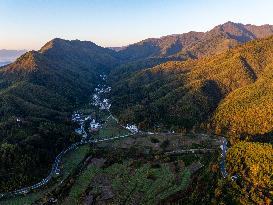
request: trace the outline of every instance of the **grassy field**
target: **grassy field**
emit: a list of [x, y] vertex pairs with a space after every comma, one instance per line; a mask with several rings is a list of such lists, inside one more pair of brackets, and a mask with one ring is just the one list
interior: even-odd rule
[[219, 139], [210, 137], [212, 138], [199, 137], [191, 138], [191, 135], [179, 134], [156, 134], [152, 135], [144, 134], [138, 134], [128, 138], [117, 140], [110, 143], [104, 142], [97, 145], [103, 147], [107, 147], [111, 146], [113, 148], [124, 148], [126, 149], [134, 147], [135, 149], [139, 149], [149, 151], [149, 150], [158, 151], [169, 151], [182, 149], [199, 148], [219, 148]]
[[66, 178], [71, 172], [71, 170], [75, 169], [78, 165], [84, 158], [89, 152], [90, 150], [90, 145], [84, 145], [79, 147], [75, 150], [70, 152], [64, 157], [62, 162], [61, 165], [62, 178]]
[[130, 132], [122, 127], [110, 116], [107, 117], [105, 121], [106, 121], [103, 125], [101, 129], [96, 133], [94, 134], [94, 138], [98, 139], [101, 138], [109, 138], [123, 135], [130, 134]]
[[90, 150], [89, 145], [84, 145], [75, 150], [70, 152], [66, 155], [65, 155], [61, 164], [61, 172], [62, 174], [51, 183], [36, 192], [31, 193], [25, 196], [19, 196], [5, 200], [6, 201], [0, 201], [0, 205], [29, 205], [39, 199], [48, 192], [49, 192], [59, 185], [58, 184], [68, 176], [78, 165], [84, 158], [89, 151]]

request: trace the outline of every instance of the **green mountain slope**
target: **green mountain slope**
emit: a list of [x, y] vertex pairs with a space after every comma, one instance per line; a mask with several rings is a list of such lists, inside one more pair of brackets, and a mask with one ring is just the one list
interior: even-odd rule
[[[265, 74], [272, 72], [268, 68], [272, 63], [273, 37], [271, 38], [250, 42], [244, 45], [214, 56], [206, 57], [199, 60], [182, 62], [170, 62], [157, 66], [153, 68], [140, 71], [123, 81], [113, 82], [113, 109], [121, 118], [125, 122], [133, 121], [138, 123], [145, 128], [149, 127], [158, 126], [165, 124], [169, 128], [179, 128], [184, 127], [189, 128], [206, 120], [213, 114], [219, 103], [225, 96], [234, 91], [236, 93], [240, 87], [242, 91], [246, 86], [250, 86], [257, 81], [258, 84], [263, 79]], [[120, 112], [125, 109], [127, 112]], [[219, 119], [223, 116], [218, 116]]]
[[158, 64], [173, 60], [177, 60], [182, 61], [190, 59], [199, 59], [203, 57], [221, 53], [252, 40], [268, 37], [273, 34], [273, 26], [269, 25], [256, 26], [248, 24], [246, 25], [238, 23], [228, 22], [215, 27], [209, 31], [205, 32], [192, 32], [166, 36], [159, 38], [155, 38], [147, 39], [120, 49], [117, 53], [123, 61], [123, 63], [112, 70], [111, 74], [113, 81], [116, 81], [127, 77], [137, 71], [158, 65]]
[[72, 41], [68, 41], [60, 39], [54, 39], [46, 44], [40, 51], [31, 51], [23, 55], [13, 63], [0, 69], [0, 151], [1, 155], [0, 162], [0, 183], [1, 191], [6, 191], [21, 185], [25, 185], [41, 176], [45, 176], [50, 168], [54, 156], [70, 143], [76, 139], [76, 135], [72, 134], [73, 126], [70, 121], [70, 117], [73, 110], [82, 103], [88, 102], [91, 93], [97, 84], [99, 79], [99, 74], [106, 73], [116, 64], [115, 52], [98, 46], [90, 42]]
[[273, 85], [272, 64], [268, 68], [264, 75], [260, 78], [254, 83], [239, 89], [233, 92], [224, 99], [217, 109], [213, 119], [215, 124], [218, 131], [229, 130], [234, 134], [256, 135], [260, 134], [264, 134], [272, 132], [273, 128], [273, 118], [272, 120], [273, 112], [273, 93], [272, 88]]
[[[223, 188], [223, 192], [221, 197], [228, 198], [225, 196], [230, 196], [233, 200], [237, 199], [240, 204], [272, 204], [273, 191], [273, 183], [272, 179], [273, 167], [273, 149], [271, 144], [256, 143], [250, 142], [240, 142], [232, 147], [227, 154], [227, 167], [228, 171], [232, 176], [236, 175], [239, 176], [236, 182], [231, 182], [228, 189]], [[224, 186], [228, 186], [226, 183]]]

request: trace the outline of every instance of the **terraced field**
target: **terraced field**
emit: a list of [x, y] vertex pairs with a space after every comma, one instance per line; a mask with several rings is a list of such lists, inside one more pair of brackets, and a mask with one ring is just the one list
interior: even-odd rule
[[[60, 204], [66, 205], [81, 204], [88, 204], [92, 203], [97, 204], [156, 204], [171, 199], [178, 193], [182, 193], [187, 192], [192, 185], [192, 180], [198, 175], [203, 176], [203, 173], [210, 174], [210, 165], [214, 158], [213, 155], [218, 156], [213, 153], [185, 154], [168, 154], [169, 150], [179, 149], [200, 146], [205, 142], [209, 143], [212, 147], [216, 147], [217, 143], [212, 139], [203, 138], [200, 136], [194, 139], [184, 135], [156, 135], [152, 136], [143, 134], [134, 136], [124, 139], [120, 139], [109, 142], [107, 141], [96, 144], [92, 149], [91, 154], [84, 162], [84, 167], [80, 169], [73, 175], [61, 186], [52, 191], [48, 196], [40, 200], [38, 204], [43, 204], [47, 201], [56, 201]], [[184, 140], [184, 143], [178, 143]]]

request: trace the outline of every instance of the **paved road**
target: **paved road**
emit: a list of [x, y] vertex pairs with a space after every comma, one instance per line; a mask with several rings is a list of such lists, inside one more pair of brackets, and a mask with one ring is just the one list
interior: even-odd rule
[[[128, 137], [132, 136], [136, 133], [132, 133], [124, 135], [123, 135], [110, 138], [98, 139], [93, 140], [93, 139], [83, 141], [75, 143], [70, 146], [65, 150], [58, 154], [52, 166], [52, 168], [50, 174], [39, 182], [33, 185], [26, 187], [13, 191], [5, 193], [0, 193], [0, 198], [6, 197], [4, 198], [11, 197], [17, 195], [21, 195], [29, 193], [29, 192], [39, 188], [49, 183], [49, 182], [52, 178], [60, 173], [60, 169], [59, 166], [62, 159], [64, 155], [70, 151], [75, 149], [80, 146], [87, 144], [91, 144], [108, 141], [125, 138]], [[225, 160], [227, 148], [227, 140], [223, 137], [222, 136], [221, 143], [222, 141], [221, 147], [222, 151], [221, 156], [222, 158], [220, 164], [221, 172], [223, 176], [227, 178], [228, 174], [225, 168]], [[207, 152], [211, 152], [216, 150], [214, 149], [208, 149], [205, 148], [201, 149], [197, 149], [181, 150], [169, 152], [170, 154], [179, 153], [186, 153]]]
[[221, 141], [222, 143], [220, 147], [221, 149], [221, 154], [220, 169], [223, 177], [226, 178], [228, 176], [228, 172], [226, 170], [226, 165], [225, 167], [226, 161], [225, 163], [227, 148], [228, 150], [227, 146], [227, 142], [226, 138], [222, 137]]
[[26, 187], [13, 191], [4, 193], [0, 193], [0, 198], [26, 194], [33, 190], [37, 189], [49, 183], [50, 180], [55, 176], [59, 175], [60, 171], [60, 168], [59, 168], [61, 160], [65, 154], [72, 150], [73, 150], [80, 146], [87, 144], [92, 144], [101, 142], [114, 140], [128, 137], [134, 135], [132, 134], [125, 134], [127, 135], [123, 135], [110, 138], [90, 140], [78, 142], [71, 145], [65, 150], [58, 154], [52, 166], [52, 168], [50, 173], [47, 177], [43, 179], [39, 182], [33, 185]]
[[[110, 138], [91, 140], [93, 139], [87, 140], [83, 140], [80, 142], [75, 143], [71, 145], [65, 150], [58, 154], [52, 166], [52, 168], [50, 174], [39, 182], [33, 185], [26, 187], [13, 191], [5, 193], [0, 193], [0, 199], [4, 197], [11, 197], [17, 195], [21, 195], [29, 193], [29, 192], [39, 188], [49, 183], [50, 180], [55, 176], [59, 175], [60, 173], [60, 168], [59, 168], [61, 160], [66, 153], [78, 147], [79, 146], [86, 144], [92, 144], [101, 142], [114, 140], [116, 139], [125, 138], [133, 135], [137, 133], [130, 130], [132, 132], [129, 134]], [[227, 141], [223, 136], [222, 139], [222, 143], [221, 147], [222, 151], [222, 159], [220, 164], [221, 170], [223, 177], [227, 177], [228, 175], [225, 168], [225, 160], [227, 148]], [[182, 152], [193, 153], [199, 151], [207, 152], [208, 151], [212, 151], [208, 149], [191, 149], [186, 151], [185, 150]], [[117, 121], [118, 123], [118, 119], [113, 116], [109, 109], [110, 108], [106, 109], [109, 113], [109, 117], [111, 117]], [[141, 132], [139, 133], [148, 134], [153, 134], [155, 133], [147, 132]], [[98, 100], [102, 103], [101, 99]], [[85, 130], [84, 131], [86, 134]]]
[[177, 154], [182, 154], [197, 153], [195, 154], [200, 153], [205, 153], [214, 152], [217, 150], [215, 149], [209, 149], [205, 148], [202, 148], [198, 149], [190, 149], [176, 150], [168, 152], [166, 152], [164, 153], [168, 155]]

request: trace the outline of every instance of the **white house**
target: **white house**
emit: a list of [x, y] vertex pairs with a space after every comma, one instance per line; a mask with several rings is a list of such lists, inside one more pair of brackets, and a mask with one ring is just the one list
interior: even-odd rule
[[76, 130], [75, 128], [75, 132], [80, 135], [84, 132], [83, 131], [81, 128], [77, 128]]
[[90, 127], [91, 131], [97, 131], [100, 127], [100, 125], [97, 121], [96, 123], [94, 118], [90, 123]]
[[138, 132], [138, 129], [136, 125], [128, 125], [127, 123], [126, 128], [126, 129], [131, 130], [129, 131], [136, 133], [134, 132]]

